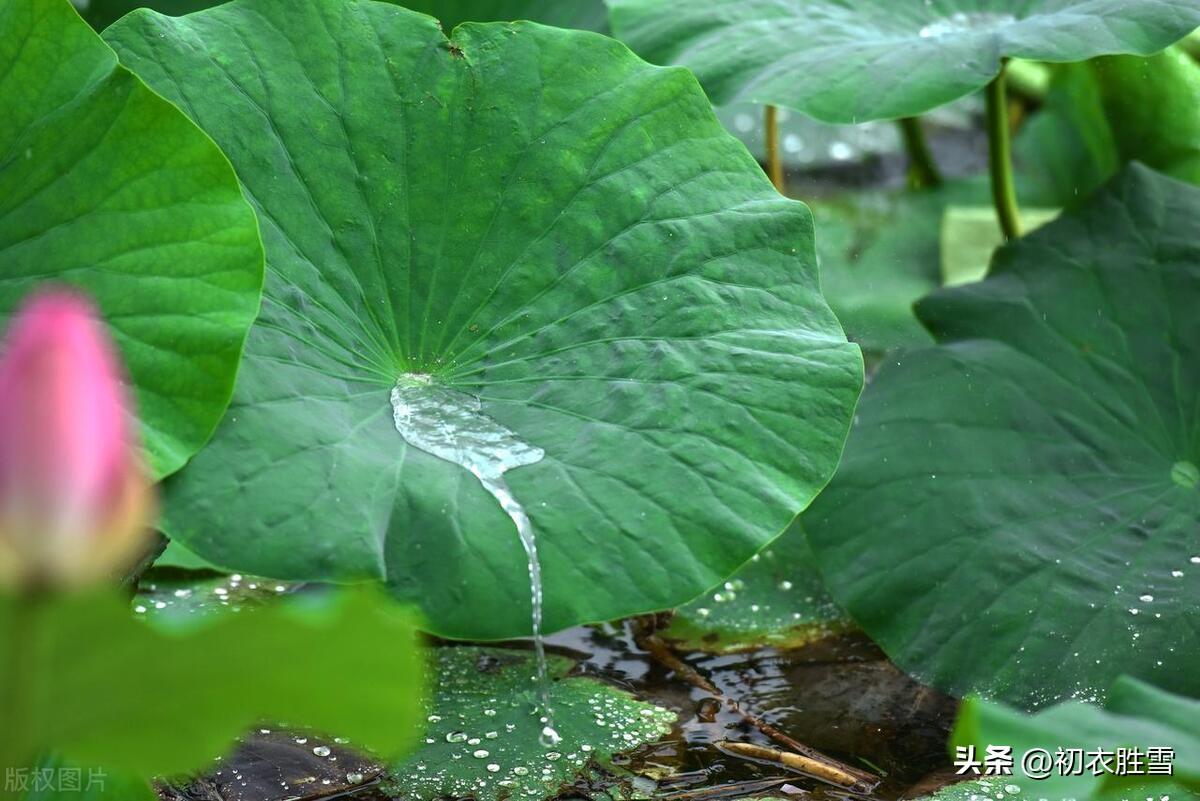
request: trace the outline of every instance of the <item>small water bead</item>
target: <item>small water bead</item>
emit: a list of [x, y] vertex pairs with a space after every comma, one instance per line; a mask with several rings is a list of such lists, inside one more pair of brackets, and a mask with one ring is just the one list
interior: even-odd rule
[[1154, 597], [1149, 594], [1144, 594], [1139, 597], [1139, 600], [1145, 603], [1149, 603], [1154, 601]]
[[483, 714], [486, 716], [491, 717], [495, 716], [497, 714], [495, 709], [488, 708], [483, 710]]
[[523, 776], [527, 775], [529, 772], [528, 768], [521, 766], [517, 766], [512, 769], [512, 772], [514, 775]]
[[1197, 564], [1200, 565], [1200, 556], [1192, 556], [1189, 561], [1193, 564]]
[[778, 585], [780, 590], [785, 591], [790, 591], [794, 586], [792, 582], [788, 580], [783, 580]]
[[551, 725], [546, 725], [542, 730], [539, 740], [543, 747], [551, 747], [556, 745], [562, 741], [562, 738], [556, 730]]
[[468, 736], [465, 732], [459, 731], [454, 731], [447, 734], [445, 737], [446, 742], [451, 743], [456, 743], [465, 742]]
[[472, 755], [476, 758], [480, 758], [480, 759], [488, 757], [490, 755], [488, 751], [484, 749], [479, 749], [474, 751]]
[[1180, 570], [1173, 570], [1170, 575], [1175, 578], [1180, 578], [1184, 576], [1184, 572]]
[[496, 739], [499, 735], [497, 731], [490, 731], [485, 733], [485, 738], [490, 739]]
[[315, 755], [319, 757], [326, 757], [330, 755], [331, 751], [327, 746], [320, 745], [322, 746], [315, 746], [312, 750]]
[[487, 770], [492, 773], [500, 772], [500, 765], [495, 763], [489, 763], [486, 767]]
[[350, 784], [354, 785], [362, 783], [364, 779], [363, 774], [356, 772], [351, 772], [346, 774], [346, 781]]
[[561, 753], [554, 751], [550, 751], [545, 754], [545, 758], [549, 761], [556, 761], [561, 758]]
[[479, 745], [481, 741], [480, 738], [471, 738], [467, 740], [468, 745]]
[[431, 723], [436, 723], [440, 722], [442, 718], [438, 715], [432, 714], [427, 717], [427, 721]]

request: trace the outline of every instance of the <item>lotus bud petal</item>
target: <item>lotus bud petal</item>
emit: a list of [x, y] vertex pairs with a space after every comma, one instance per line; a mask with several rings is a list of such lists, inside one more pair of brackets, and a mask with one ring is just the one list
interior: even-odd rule
[[46, 587], [69, 588], [112, 577], [131, 565], [146, 545], [151, 496], [118, 355], [90, 301], [64, 289], [35, 294], [14, 316], [0, 351], [0, 584], [23, 592]]

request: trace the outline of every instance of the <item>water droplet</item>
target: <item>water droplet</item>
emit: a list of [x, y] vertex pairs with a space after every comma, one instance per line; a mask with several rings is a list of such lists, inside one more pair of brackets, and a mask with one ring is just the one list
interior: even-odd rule
[[1173, 464], [1170, 473], [1171, 478], [1175, 484], [1186, 489], [1193, 489], [1200, 485], [1200, 471], [1194, 463], [1190, 461], [1182, 460]]
[[319, 757], [325, 757], [329, 756], [331, 752], [328, 746], [315, 746], [312, 750], [315, 755]]
[[460, 731], [455, 731], [447, 734], [445, 738], [448, 743], [459, 743], [467, 740], [467, 733]]
[[1149, 603], [1154, 601], [1154, 597], [1149, 594], [1144, 594], [1139, 597], [1139, 600], [1145, 603]]
[[787, 591], [791, 590], [794, 586], [792, 582], [787, 580], [783, 580], [778, 585], [780, 590]]
[[494, 773], [499, 772], [500, 768], [498, 764], [494, 763], [490, 763], [485, 767], [489, 772]]
[[489, 756], [489, 752], [484, 749], [478, 749], [473, 752], [473, 756], [477, 758], [485, 758]]
[[363, 773], [355, 772], [350, 772], [346, 774], [346, 780], [349, 784], [356, 785], [362, 783], [364, 779]]
[[[459, 465], [475, 476], [513, 522], [527, 557], [531, 603], [531, 629], [537, 666], [536, 677], [543, 713], [550, 717], [549, 680], [542, 630], [543, 587], [535, 533], [530, 518], [503, 478], [507, 471], [542, 461], [544, 450], [522, 440], [518, 435], [483, 413], [481, 400], [473, 396], [434, 384], [430, 376], [413, 374], [400, 377], [390, 395], [395, 427], [407, 443], [425, 452]], [[492, 716], [496, 711], [483, 710], [485, 715]]]

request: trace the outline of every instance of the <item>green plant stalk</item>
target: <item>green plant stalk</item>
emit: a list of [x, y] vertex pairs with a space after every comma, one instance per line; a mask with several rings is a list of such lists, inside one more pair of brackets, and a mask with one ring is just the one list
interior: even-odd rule
[[897, 121], [902, 135], [909, 162], [909, 182], [915, 188], [929, 188], [942, 184], [942, 177], [927, 142], [919, 117], [905, 117]]
[[772, 183], [780, 194], [784, 193], [785, 185], [783, 166], [780, 155], [777, 106], [772, 105], [766, 105], [764, 115], [764, 133], [766, 149], [767, 173]]
[[35, 674], [32, 657], [37, 615], [39, 603], [36, 597], [18, 596], [8, 602], [10, 615], [0, 620], [8, 623], [6, 630], [0, 631], [0, 658], [4, 665], [0, 687], [0, 793], [0, 799], [19, 799], [23, 793], [9, 787], [10, 771], [33, 770], [36, 754], [30, 752], [31, 728], [35, 722], [30, 712]]
[[1003, 62], [999, 74], [988, 84], [985, 91], [987, 128], [989, 145], [989, 168], [993, 201], [1000, 227], [1006, 241], [1020, 236], [1019, 214], [1016, 199], [1011, 156], [1011, 142], [1007, 111], [1007, 100], [1005, 86], [1005, 77], [1007, 62]]

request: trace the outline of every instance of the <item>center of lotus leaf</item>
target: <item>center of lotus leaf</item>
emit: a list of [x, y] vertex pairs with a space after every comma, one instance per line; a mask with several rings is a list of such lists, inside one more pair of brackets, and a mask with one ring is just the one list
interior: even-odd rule
[[413, 373], [401, 377], [390, 394], [396, 428], [409, 444], [425, 452], [462, 466], [487, 484], [489, 479], [498, 479], [508, 470], [540, 461], [544, 455], [542, 449], [524, 442], [517, 434], [482, 412], [482, 406], [478, 397], [434, 383], [430, 375]]
[[1172, 466], [1171, 473], [1172, 480], [1178, 485], [1187, 489], [1193, 489], [1200, 485], [1200, 470], [1194, 462], [1182, 460], [1177, 462]]

